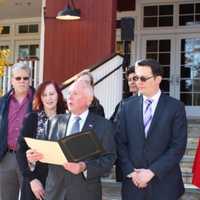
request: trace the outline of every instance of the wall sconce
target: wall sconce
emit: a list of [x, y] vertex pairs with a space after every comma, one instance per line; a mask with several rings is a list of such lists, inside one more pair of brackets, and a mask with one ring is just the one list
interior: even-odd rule
[[67, 6], [62, 10], [58, 12], [57, 17], [56, 15], [56, 19], [63, 20], [76, 20], [80, 19], [80, 9], [76, 9], [74, 3], [74, 1], [72, 0], [68, 0]]

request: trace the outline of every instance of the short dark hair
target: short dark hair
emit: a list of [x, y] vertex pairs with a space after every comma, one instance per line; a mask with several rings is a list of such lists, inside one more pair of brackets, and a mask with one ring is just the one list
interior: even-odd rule
[[136, 62], [135, 66], [147, 66], [151, 68], [152, 72], [153, 75], [156, 76], [162, 76], [163, 74], [163, 72], [159, 62], [153, 59], [142, 59], [144, 60], [140, 60]]
[[129, 74], [134, 73], [135, 73], [135, 66], [132, 66], [128, 68], [126, 72], [126, 78], [128, 78]]
[[66, 101], [65, 103], [63, 95], [60, 89], [58, 84], [56, 82], [52, 81], [46, 81], [42, 83], [41, 83], [38, 87], [35, 93], [33, 101], [33, 110], [35, 111], [39, 111], [43, 109], [43, 104], [41, 98], [42, 95], [44, 91], [47, 86], [52, 84], [55, 88], [56, 91], [58, 95], [57, 110], [57, 114], [64, 113], [65, 113], [66, 109]]

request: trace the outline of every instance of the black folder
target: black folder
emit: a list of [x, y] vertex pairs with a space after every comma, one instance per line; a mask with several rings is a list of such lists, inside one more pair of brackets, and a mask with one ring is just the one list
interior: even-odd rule
[[59, 140], [58, 141], [62, 150], [66, 157], [68, 161], [73, 162], [78, 162], [84, 160], [93, 159], [105, 153], [105, 150], [97, 137], [94, 131], [87, 131], [89, 132], [84, 132], [74, 133], [73, 135], [67, 136]]
[[38, 152], [43, 154], [43, 159], [39, 160], [42, 162], [51, 164], [62, 165], [67, 161], [72, 162], [78, 162], [84, 160], [88, 160], [96, 158], [101, 155], [105, 153], [105, 150], [102, 145], [100, 141], [96, 135], [94, 131], [88, 131], [86, 132], [81, 132], [73, 134], [74, 135], [67, 136], [57, 141], [43, 140], [30, 138], [26, 137], [24, 138], [27, 144], [30, 148], [34, 149]]

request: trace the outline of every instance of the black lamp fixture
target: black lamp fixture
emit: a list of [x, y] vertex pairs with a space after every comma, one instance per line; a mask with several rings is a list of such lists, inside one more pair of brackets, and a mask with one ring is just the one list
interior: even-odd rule
[[74, 1], [72, 0], [68, 0], [68, 1], [65, 8], [63, 10], [59, 11], [56, 17], [56, 19], [63, 20], [76, 20], [80, 19], [80, 9], [76, 9], [74, 3]]

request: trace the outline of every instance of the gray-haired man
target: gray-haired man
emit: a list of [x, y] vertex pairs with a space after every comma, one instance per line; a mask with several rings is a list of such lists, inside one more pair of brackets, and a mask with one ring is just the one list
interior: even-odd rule
[[0, 200], [17, 200], [18, 198], [19, 190], [21, 179], [18, 168], [16, 160], [16, 154], [15, 156], [17, 141], [22, 123], [23, 119], [27, 112], [31, 111], [32, 105], [32, 100], [34, 91], [29, 85], [29, 81], [31, 72], [29, 67], [23, 63], [15, 63], [12, 68], [11, 80], [12, 88], [7, 94], [0, 98], [0, 159]]

